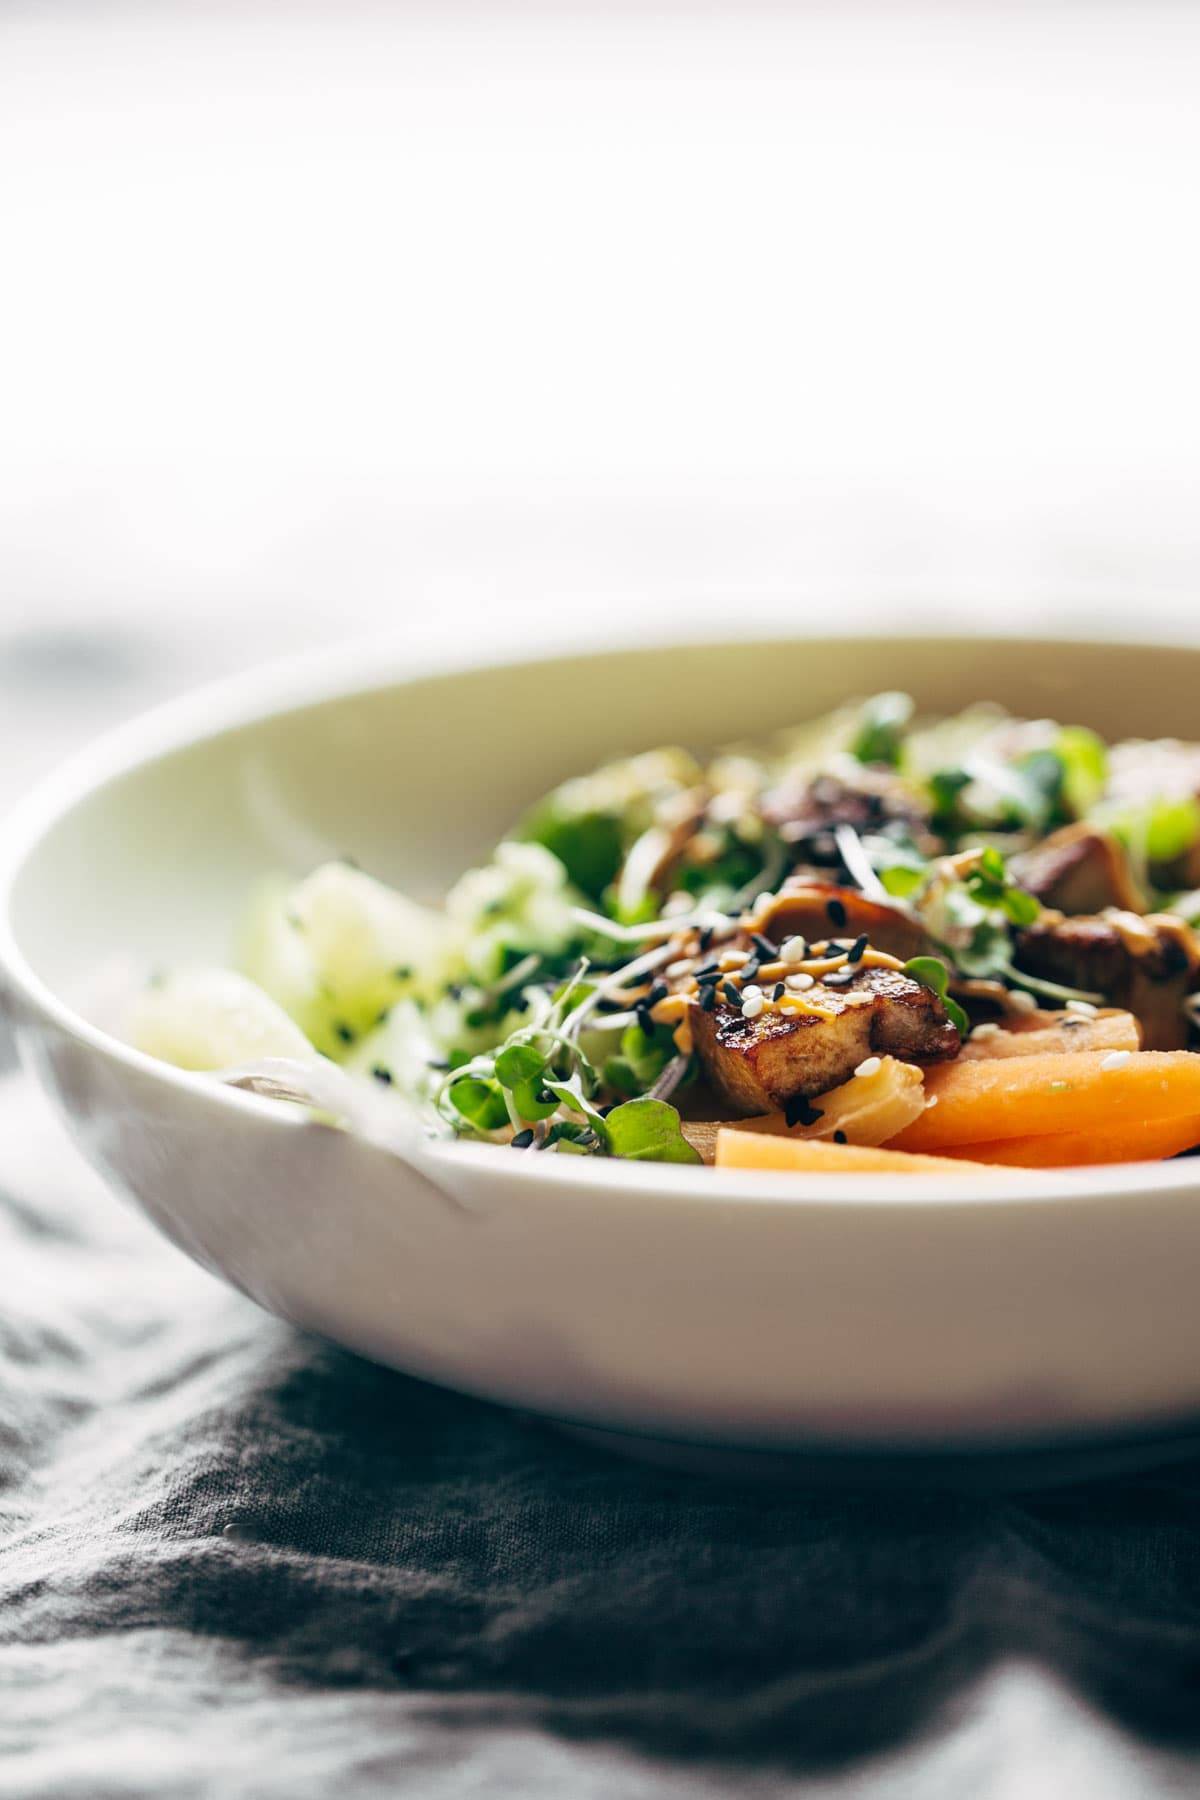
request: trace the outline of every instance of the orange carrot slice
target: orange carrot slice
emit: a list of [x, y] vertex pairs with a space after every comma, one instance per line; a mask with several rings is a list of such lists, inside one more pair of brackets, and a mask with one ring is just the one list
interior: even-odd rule
[[972, 1144], [959, 1149], [947, 1148], [943, 1154], [945, 1159], [968, 1158], [973, 1162], [1026, 1167], [1062, 1167], [1164, 1160], [1200, 1145], [1200, 1116], [1105, 1128], [1082, 1133], [1066, 1132]]
[[1056, 1133], [1091, 1133], [1200, 1115], [1200, 1054], [1178, 1052], [1097, 1053], [1091, 1052], [1071, 1056], [1051, 1055], [948, 1064], [927, 1071], [925, 1092], [934, 1103], [890, 1143], [890, 1148], [923, 1152]]
[[1029, 1020], [999, 1025], [993, 1033], [984, 1028], [982, 1036], [973, 1034], [963, 1046], [959, 1060], [980, 1061], [1045, 1054], [1071, 1054], [1141, 1049], [1141, 1030], [1134, 1015], [1124, 1011], [1111, 1010], [1101, 1012], [1094, 1018], [1078, 1017], [1062, 1012], [1029, 1014]]
[[[935, 1157], [864, 1146], [840, 1145], [826, 1141], [779, 1136], [765, 1132], [721, 1127], [717, 1134], [715, 1162], [718, 1167], [802, 1173], [815, 1172], [922, 1174], [953, 1174], [975, 1169], [976, 1165], [962, 1158]], [[995, 1173], [979, 1165], [982, 1173]]]

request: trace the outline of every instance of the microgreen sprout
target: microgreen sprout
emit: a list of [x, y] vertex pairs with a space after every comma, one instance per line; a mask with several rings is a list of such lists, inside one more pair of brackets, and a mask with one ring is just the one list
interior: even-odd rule
[[905, 962], [903, 972], [935, 994], [941, 1002], [947, 1017], [964, 1040], [969, 1033], [970, 1023], [967, 1013], [948, 992], [950, 975], [945, 963], [933, 956], [918, 956]]

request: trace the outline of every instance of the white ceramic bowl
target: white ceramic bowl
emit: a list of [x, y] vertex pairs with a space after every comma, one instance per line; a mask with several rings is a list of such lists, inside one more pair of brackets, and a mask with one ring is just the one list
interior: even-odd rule
[[23, 1061], [51, 1093], [85, 1154], [187, 1252], [281, 1316], [415, 1375], [584, 1426], [719, 1446], [985, 1446], [1157, 1427], [1200, 1416], [1200, 1160], [1057, 1176], [1014, 1172], [989, 1182], [776, 1176], [524, 1156], [457, 1146], [436, 1153], [429, 1179], [387, 1152], [272, 1103], [157, 1064], [88, 1023], [73, 1003], [94, 967], [121, 949], [166, 962], [226, 958], [231, 927], [254, 877], [344, 852], [409, 891], [433, 897], [489, 846], [530, 797], [606, 755], [674, 740], [704, 745], [793, 722], [849, 695], [899, 685], [936, 710], [990, 696], [1022, 712], [1084, 720], [1109, 733], [1196, 733], [1200, 649], [898, 638], [669, 647], [415, 676], [379, 646], [243, 679], [166, 708], [116, 734], [45, 785], [8, 821], [0, 870], [0, 988]]

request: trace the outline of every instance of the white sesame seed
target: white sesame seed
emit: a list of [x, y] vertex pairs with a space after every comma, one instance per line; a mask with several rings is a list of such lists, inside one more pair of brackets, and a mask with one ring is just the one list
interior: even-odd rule
[[807, 972], [800, 972], [786, 977], [786, 985], [789, 990], [796, 992], [804, 992], [812, 988], [815, 984], [815, 978]]
[[1097, 1006], [1090, 1002], [1076, 999], [1066, 1001], [1066, 1011], [1081, 1017], [1091, 1018], [1097, 1016], [1098, 1010]]
[[667, 978], [678, 978], [691, 972], [693, 965], [693, 958], [683, 958], [668, 965], [664, 972]]
[[854, 1071], [855, 1077], [869, 1077], [878, 1073], [882, 1065], [880, 1056], [870, 1056], [858, 1065]]
[[744, 999], [762, 998], [763, 994], [763, 989], [759, 984], [753, 983], [746, 983], [741, 990]]
[[741, 1010], [743, 1018], [752, 1019], [757, 1017], [763, 1012], [765, 1003], [761, 993], [743, 999]]
[[806, 941], [802, 936], [797, 935], [791, 937], [784, 942], [779, 952], [781, 960], [792, 963], [798, 963], [804, 961], [808, 954], [808, 947]]
[[1102, 1058], [1100, 1066], [1102, 1070], [1117, 1070], [1129, 1062], [1131, 1054], [1129, 1050], [1115, 1050], [1108, 1053]]
[[925, 1110], [929, 1110], [935, 1107], [938, 1103], [939, 1096], [935, 1094], [927, 1097], [925, 1104]]
[[972, 1040], [981, 1041], [986, 1041], [999, 1036], [1000, 1028], [996, 1022], [985, 1022], [978, 1025], [971, 1031], [970, 1036]]
[[1035, 997], [1026, 991], [1020, 989], [1011, 991], [1008, 996], [1008, 1003], [1011, 1010], [1021, 1013], [1032, 1013], [1038, 1009], [1038, 1003]]

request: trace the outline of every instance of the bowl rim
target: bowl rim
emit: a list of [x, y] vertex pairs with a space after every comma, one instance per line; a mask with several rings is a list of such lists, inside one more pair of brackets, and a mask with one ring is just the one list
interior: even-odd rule
[[[517, 668], [604, 662], [685, 650], [716, 654], [735, 646], [851, 648], [860, 641], [893, 642], [912, 650], [969, 646], [986, 656], [988, 646], [1024, 641], [1057, 655], [1085, 649], [1154, 650], [1200, 656], [1200, 644], [1168, 638], [1057, 636], [1014, 632], [877, 631], [865, 627], [832, 634], [763, 630], [682, 639], [666, 635], [622, 637], [594, 653], [561, 642], [532, 655], [514, 650], [479, 656], [450, 646], [414, 654], [401, 633], [377, 634], [278, 658], [198, 686], [158, 703], [91, 740], [43, 776], [0, 818], [0, 974], [30, 1007], [77, 1043], [144, 1078], [213, 1108], [214, 1124], [230, 1107], [277, 1129], [323, 1129], [302, 1109], [217, 1082], [211, 1075], [176, 1068], [139, 1050], [85, 1018], [36, 973], [19, 945], [11, 916], [12, 892], [27, 862], [50, 831], [88, 797], [128, 774], [204, 742], [315, 706], [420, 683]], [[1103, 1165], [1079, 1170], [1001, 1170], [979, 1190], [971, 1177], [938, 1176], [931, 1188], [920, 1182], [908, 1193], [892, 1174], [794, 1174], [707, 1168], [698, 1184], [694, 1166], [637, 1163], [614, 1170], [608, 1160], [571, 1159], [568, 1172], [557, 1158], [528, 1158], [521, 1176], [583, 1197], [596, 1185], [637, 1200], [652, 1197], [801, 1206], [902, 1206], [919, 1213], [931, 1207], [1042, 1205], [1050, 1201], [1118, 1203], [1140, 1194], [1195, 1188], [1200, 1171], [1184, 1162]], [[482, 1172], [496, 1157], [492, 1145], [430, 1144], [430, 1161]]]

